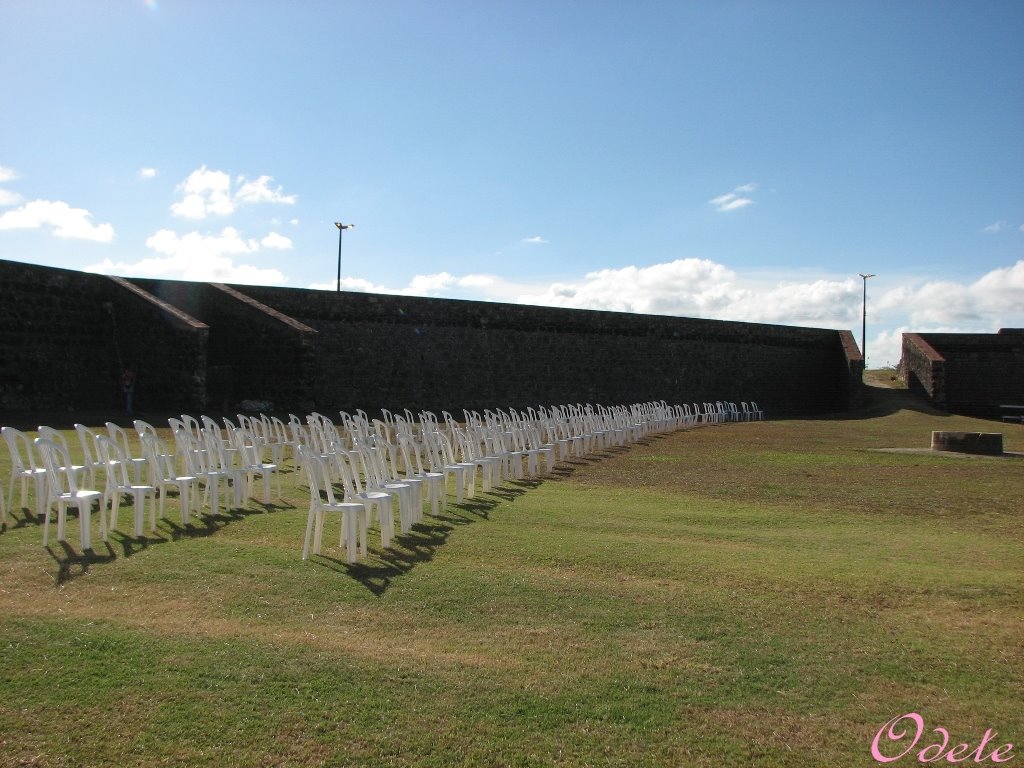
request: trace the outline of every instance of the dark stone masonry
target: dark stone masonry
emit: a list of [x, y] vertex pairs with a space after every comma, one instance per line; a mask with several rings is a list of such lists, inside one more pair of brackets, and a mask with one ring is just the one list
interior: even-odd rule
[[429, 298], [112, 277], [0, 261], [0, 413], [63, 409], [96, 410], [120, 407], [122, 368], [136, 370], [136, 409], [163, 412], [229, 412], [242, 400], [269, 401], [277, 412], [397, 409], [452, 410], [574, 402], [610, 404], [663, 399], [671, 402], [756, 401], [772, 415], [825, 413], [846, 408], [859, 389], [864, 362], [849, 331]]
[[927, 398], [932, 405], [950, 412], [987, 418], [999, 418], [1005, 405], [1024, 405], [1024, 329], [1004, 329], [996, 334], [947, 333], [903, 333], [901, 370], [909, 388]]

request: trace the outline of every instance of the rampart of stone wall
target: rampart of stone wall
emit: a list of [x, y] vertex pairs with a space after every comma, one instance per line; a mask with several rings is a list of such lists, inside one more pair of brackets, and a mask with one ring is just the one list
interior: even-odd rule
[[217, 284], [132, 278], [131, 282], [153, 295], [178, 307], [209, 326], [207, 384], [207, 401], [210, 409], [228, 412], [241, 400], [252, 399], [272, 403], [275, 408], [295, 409], [314, 400], [316, 330], [244, 294], [241, 289]]
[[904, 333], [902, 339], [902, 351], [900, 369], [909, 389], [924, 396], [936, 406], [945, 408], [945, 359], [918, 334], [912, 333]]
[[670, 401], [755, 400], [772, 415], [826, 412], [844, 408], [859, 386], [864, 363], [849, 332], [820, 329], [441, 299], [295, 289], [114, 278], [0, 261], [0, 410], [109, 408], [120, 403], [119, 372], [124, 364], [138, 369], [137, 409], [170, 412], [232, 410], [241, 399], [272, 401], [277, 411], [409, 409], [452, 410], [574, 402], [614, 403], [664, 399]]
[[935, 405], [951, 412], [986, 417], [999, 417], [1001, 404], [1024, 404], [1024, 333], [1005, 330], [997, 334], [962, 334], [944, 333], [904, 334], [902, 367], [909, 387], [924, 394]]
[[72, 271], [46, 268], [0, 260], [0, 411], [63, 411], [118, 408], [122, 404], [121, 373], [126, 366], [137, 371], [137, 408], [194, 408], [203, 406], [206, 363], [206, 326], [115, 278]]
[[318, 330], [316, 406], [325, 410], [365, 407], [450, 409], [481, 408], [503, 403], [513, 407], [560, 402], [629, 402], [652, 399], [686, 402], [723, 399], [754, 400], [777, 413], [827, 411], [843, 407], [860, 381], [864, 363], [848, 359], [839, 331], [485, 302], [279, 288], [236, 286], [238, 290]]

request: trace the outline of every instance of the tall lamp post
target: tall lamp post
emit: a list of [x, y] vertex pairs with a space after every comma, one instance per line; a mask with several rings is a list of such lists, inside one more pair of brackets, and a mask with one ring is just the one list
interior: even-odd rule
[[344, 224], [340, 222], [334, 222], [339, 232], [338, 251], [337, 280], [337, 292], [340, 292], [341, 270], [341, 260], [342, 238], [343, 231], [347, 229], [352, 228], [356, 225], [352, 224]]
[[862, 317], [862, 352], [864, 359], [865, 371], [867, 367], [866, 348], [866, 280], [877, 275], [868, 273], [870, 274], [859, 273], [859, 275], [863, 281]]

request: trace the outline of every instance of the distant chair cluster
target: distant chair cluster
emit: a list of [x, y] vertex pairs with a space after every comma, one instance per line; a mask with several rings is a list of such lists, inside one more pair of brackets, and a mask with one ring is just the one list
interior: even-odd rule
[[557, 463], [635, 442], [648, 436], [699, 425], [764, 419], [757, 403], [714, 403], [671, 405], [663, 401], [610, 407], [576, 404], [463, 412], [461, 422], [450, 413], [382, 411], [382, 419], [370, 418], [364, 411], [340, 412], [337, 420], [316, 412], [302, 419], [292, 413], [286, 422], [277, 417], [238, 415], [236, 419], [184, 416], [168, 419], [169, 438], [165, 439], [152, 424], [137, 419], [131, 432], [109, 421], [101, 431], [76, 423], [77, 449], [73, 451], [62, 431], [40, 425], [36, 437], [8, 426], [1, 430], [12, 461], [7, 503], [0, 488], [0, 511], [5, 525], [16, 486], [20, 485], [21, 508], [27, 508], [29, 486], [33, 488], [35, 515], [43, 521], [43, 546], [48, 546], [51, 518], [56, 512], [57, 540], [64, 542], [67, 513], [73, 506], [78, 511], [81, 549], [91, 550], [92, 512], [97, 507], [100, 537], [107, 542], [110, 530], [118, 528], [121, 499], [132, 497], [131, 534], [144, 537], [146, 522], [154, 533], [171, 490], [176, 492], [181, 525], [203, 514], [241, 508], [254, 496], [258, 479], [263, 503], [270, 504], [272, 489], [281, 498], [280, 469], [287, 462], [304, 473], [311, 494], [301, 558], [320, 553], [325, 519], [336, 515], [342, 524], [338, 542], [350, 564], [367, 553], [369, 531], [376, 519], [383, 549], [391, 546], [396, 524], [403, 535], [421, 520], [426, 506], [435, 517], [446, 508], [450, 489], [458, 505], [476, 496], [478, 485], [485, 492], [506, 480], [534, 479], [551, 473]]

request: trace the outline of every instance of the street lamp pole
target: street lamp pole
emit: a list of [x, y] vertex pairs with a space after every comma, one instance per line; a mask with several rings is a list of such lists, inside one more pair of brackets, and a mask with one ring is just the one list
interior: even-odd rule
[[337, 276], [337, 292], [340, 292], [341, 270], [341, 261], [342, 235], [344, 230], [355, 227], [355, 224], [344, 224], [340, 222], [334, 222], [339, 232], [338, 251]]
[[858, 273], [863, 281], [862, 317], [862, 353], [864, 357], [865, 370], [867, 366], [866, 351], [866, 283], [867, 279], [876, 276], [875, 274]]

